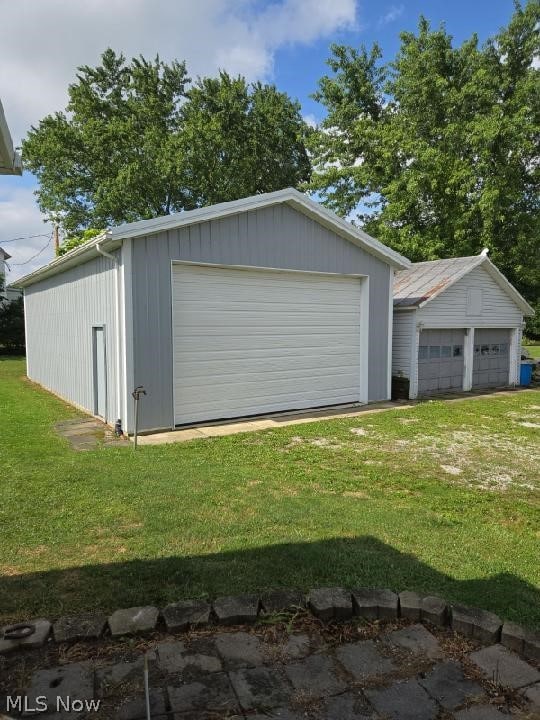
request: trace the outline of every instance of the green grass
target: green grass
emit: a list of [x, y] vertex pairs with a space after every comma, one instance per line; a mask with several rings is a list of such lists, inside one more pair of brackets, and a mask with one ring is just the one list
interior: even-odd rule
[[428, 402], [406, 409], [174, 445], [132, 448], [101, 448], [77, 454], [54, 432], [54, 423], [78, 413], [25, 380], [22, 360], [0, 359], [1, 466], [0, 527], [0, 619], [11, 620], [152, 603], [161, 604], [182, 598], [254, 591], [276, 586], [367, 585], [416, 590], [491, 609], [510, 619], [540, 627], [540, 476], [540, 391], [531, 390], [452, 402]]
[[530, 356], [534, 358], [540, 358], [540, 344], [535, 344], [537, 345], [524, 345], [525, 349], [529, 352]]

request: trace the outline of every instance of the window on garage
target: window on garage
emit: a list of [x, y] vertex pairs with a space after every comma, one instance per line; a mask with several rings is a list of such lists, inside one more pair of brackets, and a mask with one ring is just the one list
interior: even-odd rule
[[463, 345], [449, 345], [419, 345], [418, 352], [418, 357], [419, 361], [423, 361], [431, 359], [444, 359], [459, 358], [463, 356]]
[[490, 356], [497, 356], [504, 355], [508, 353], [508, 347], [509, 347], [507, 343], [493, 343], [491, 344], [476, 344], [474, 347], [474, 355], [477, 356], [489, 357]]

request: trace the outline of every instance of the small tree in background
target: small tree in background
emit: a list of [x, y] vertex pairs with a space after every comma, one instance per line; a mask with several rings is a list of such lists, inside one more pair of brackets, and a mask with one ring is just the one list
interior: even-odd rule
[[93, 228], [89, 228], [81, 232], [72, 234], [66, 237], [62, 243], [59, 246], [56, 253], [59, 256], [63, 255], [76, 247], [87, 242], [96, 237], [104, 231], [102, 230]]

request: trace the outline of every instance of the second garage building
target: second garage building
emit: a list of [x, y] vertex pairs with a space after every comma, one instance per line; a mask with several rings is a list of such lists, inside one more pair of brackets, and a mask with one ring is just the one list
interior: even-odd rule
[[522, 331], [525, 316], [534, 315], [533, 309], [488, 258], [486, 250], [481, 255], [417, 263], [395, 274], [394, 286], [393, 353], [393, 378], [408, 381], [408, 398], [413, 398], [447, 392], [496, 387], [512, 386], [519, 383], [519, 375]]

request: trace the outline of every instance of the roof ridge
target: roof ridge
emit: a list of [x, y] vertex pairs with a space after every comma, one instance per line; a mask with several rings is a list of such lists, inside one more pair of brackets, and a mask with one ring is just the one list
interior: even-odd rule
[[[453, 262], [461, 260], [470, 260], [477, 259], [484, 256], [479, 255], [472, 255], [453, 257], [445, 258], [441, 258], [433, 260], [420, 261], [411, 263], [411, 267], [426, 264], [432, 264]], [[410, 268], [405, 269], [407, 272]]]

